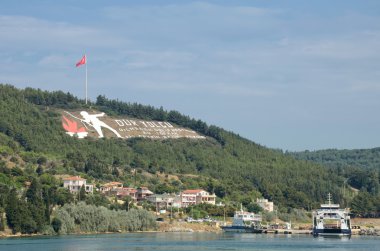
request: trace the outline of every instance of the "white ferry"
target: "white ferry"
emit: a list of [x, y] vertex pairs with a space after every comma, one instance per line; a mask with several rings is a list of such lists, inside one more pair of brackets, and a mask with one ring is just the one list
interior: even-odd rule
[[241, 209], [241, 210], [235, 212], [232, 225], [228, 226], [221, 226], [222, 229], [226, 232], [232, 232], [253, 233], [262, 233], [263, 230], [261, 226], [261, 222], [262, 220], [261, 215], [258, 215], [254, 213], [248, 212], [246, 212]]
[[318, 236], [351, 236], [351, 225], [349, 213], [349, 209], [340, 209], [340, 204], [331, 204], [331, 195], [329, 192], [328, 197], [328, 204], [321, 204], [321, 208], [313, 212], [313, 236], [317, 237]]

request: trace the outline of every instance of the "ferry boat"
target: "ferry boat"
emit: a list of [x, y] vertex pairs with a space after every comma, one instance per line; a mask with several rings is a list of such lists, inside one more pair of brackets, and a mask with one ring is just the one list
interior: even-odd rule
[[321, 208], [313, 212], [313, 237], [322, 236], [346, 236], [351, 237], [351, 225], [349, 213], [349, 209], [341, 209], [339, 204], [331, 204], [331, 195], [329, 192], [328, 197], [328, 204], [321, 204]]
[[241, 209], [241, 210], [235, 212], [232, 225], [228, 226], [221, 226], [222, 229], [226, 232], [232, 232], [251, 233], [262, 233], [263, 231], [261, 224], [262, 219], [261, 216], [254, 213], [248, 212], [246, 212]]

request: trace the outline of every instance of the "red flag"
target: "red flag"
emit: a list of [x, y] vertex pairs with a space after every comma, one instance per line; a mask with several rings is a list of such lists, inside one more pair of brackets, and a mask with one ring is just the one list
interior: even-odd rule
[[86, 64], [86, 55], [84, 55], [81, 60], [77, 63], [76, 62], [76, 67], [78, 67], [82, 65]]

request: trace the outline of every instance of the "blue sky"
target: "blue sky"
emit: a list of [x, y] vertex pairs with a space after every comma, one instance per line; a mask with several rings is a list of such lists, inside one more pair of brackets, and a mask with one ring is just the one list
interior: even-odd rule
[[331, 148], [346, 149], [380, 147], [380, 1], [272, 1], [268, 0], [256, 1], [81, 1], [1, 1], [0, 9], [0, 82], [12, 84], [21, 88], [28, 86], [44, 89], [68, 91], [80, 97], [84, 97], [84, 68], [75, 68], [75, 64], [86, 51], [88, 58], [89, 97], [93, 100], [100, 94], [128, 102], [135, 102], [177, 110], [182, 113], [237, 133], [262, 145], [287, 150], [310, 150]]

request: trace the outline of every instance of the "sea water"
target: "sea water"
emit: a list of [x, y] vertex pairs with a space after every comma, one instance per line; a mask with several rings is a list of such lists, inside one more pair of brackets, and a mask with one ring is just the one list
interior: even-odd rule
[[137, 250], [141, 251], [150, 250], [160, 251], [177, 250], [183, 251], [188, 250], [194, 250], [199, 251], [208, 250], [305, 250], [309, 251], [316, 250], [368, 250], [373, 251], [380, 250], [380, 237], [360, 236], [354, 236], [350, 238], [325, 238], [321, 237], [315, 238], [309, 235], [283, 235], [261, 234], [221, 233], [129, 233], [126, 234], [75, 235], [47, 237], [36, 237], [8, 238], [0, 239], [0, 250], [12, 251], [17, 250], [37, 251], [54, 250], [65, 251], [88, 250], [106, 250], [110, 251], [125, 250]]

